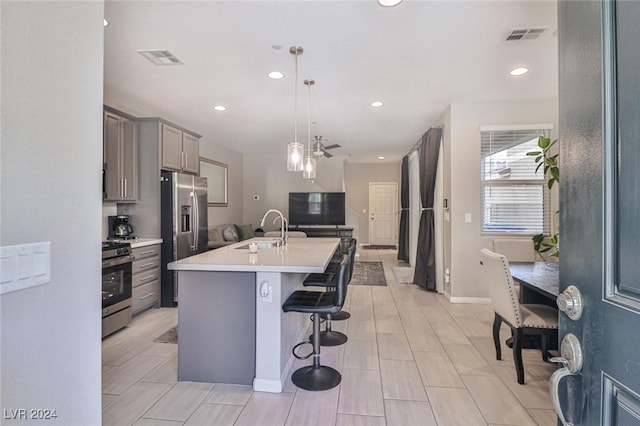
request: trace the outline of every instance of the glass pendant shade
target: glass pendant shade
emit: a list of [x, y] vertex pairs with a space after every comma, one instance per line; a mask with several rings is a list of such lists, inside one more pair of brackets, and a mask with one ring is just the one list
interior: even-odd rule
[[315, 179], [316, 177], [316, 158], [312, 155], [307, 155], [304, 159], [303, 178], [308, 179]]
[[304, 147], [303, 143], [296, 142], [292, 142], [287, 145], [287, 170], [293, 172], [303, 171]]

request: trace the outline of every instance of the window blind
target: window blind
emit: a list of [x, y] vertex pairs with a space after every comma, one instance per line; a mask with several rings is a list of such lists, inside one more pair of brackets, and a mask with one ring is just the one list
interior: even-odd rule
[[481, 131], [481, 164], [483, 233], [507, 233], [532, 235], [549, 232], [550, 225], [549, 214], [549, 192], [546, 187], [542, 166], [536, 174], [537, 164], [532, 156], [526, 156], [527, 152], [538, 150], [537, 142], [539, 136], [547, 136], [549, 129], [520, 129], [512, 130]]

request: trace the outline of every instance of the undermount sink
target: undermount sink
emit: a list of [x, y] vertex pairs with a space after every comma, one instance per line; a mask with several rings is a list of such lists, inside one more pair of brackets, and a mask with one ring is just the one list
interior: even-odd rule
[[[258, 250], [265, 250], [277, 247], [279, 241], [274, 240], [272, 241], [263, 241], [253, 242], [258, 245], [257, 246]], [[248, 243], [241, 246], [235, 248], [235, 249], [240, 250], [249, 250], [249, 247], [250, 243]]]

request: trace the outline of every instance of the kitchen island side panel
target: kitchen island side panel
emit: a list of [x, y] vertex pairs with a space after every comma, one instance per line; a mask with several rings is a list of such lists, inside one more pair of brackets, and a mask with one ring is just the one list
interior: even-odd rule
[[256, 274], [252, 272], [220, 272], [178, 271], [178, 278], [180, 289], [178, 308], [178, 380], [217, 383], [227, 383], [251, 385], [255, 376], [255, 349], [256, 319], [255, 292]]
[[[282, 304], [293, 291], [304, 289], [302, 282], [308, 274], [269, 272], [256, 272], [256, 313], [258, 320], [256, 327], [256, 379], [254, 383], [254, 390], [268, 392], [281, 392], [294, 360], [292, 350], [295, 345], [307, 338], [306, 331], [309, 321], [309, 315], [292, 312], [284, 313], [282, 309]], [[266, 300], [261, 296], [260, 291], [267, 284], [270, 295]]]

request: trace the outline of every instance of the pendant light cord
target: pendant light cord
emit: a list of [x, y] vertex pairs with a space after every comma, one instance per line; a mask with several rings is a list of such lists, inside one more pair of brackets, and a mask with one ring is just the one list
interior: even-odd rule
[[310, 156], [312, 155], [311, 150], [311, 127], [310, 129], [311, 123], [311, 89], [312, 81], [314, 80], [310, 80], [308, 86], [308, 141], [307, 145], [308, 151], [308, 155]]
[[298, 142], [297, 135], [297, 122], [298, 118], [297, 113], [298, 99], [297, 95], [298, 87], [298, 56], [299, 54], [296, 50], [295, 55], [295, 68], [294, 72], [295, 76], [294, 77], [294, 110], [294, 142], [296, 143]]

